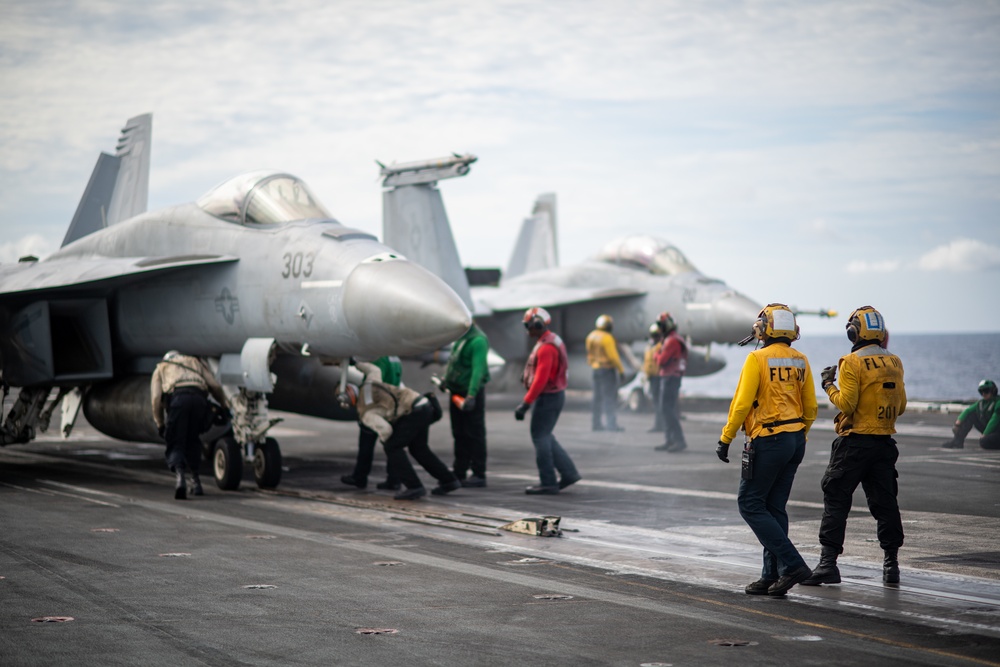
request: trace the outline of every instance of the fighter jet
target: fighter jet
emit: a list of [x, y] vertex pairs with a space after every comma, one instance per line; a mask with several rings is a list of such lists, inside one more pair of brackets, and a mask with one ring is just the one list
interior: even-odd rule
[[[520, 322], [524, 310], [533, 306], [544, 306], [553, 316], [553, 328], [567, 344], [570, 361], [570, 388], [590, 389], [592, 375], [586, 361], [584, 340], [601, 314], [612, 315], [616, 339], [626, 346], [646, 340], [650, 326], [662, 312], [670, 312], [683, 336], [692, 347], [687, 375], [706, 375], [723, 369], [725, 360], [710, 353], [712, 343], [737, 343], [747, 332], [762, 306], [716, 278], [705, 277], [673, 244], [648, 236], [625, 237], [607, 244], [590, 260], [562, 268], [558, 264], [556, 195], [541, 195], [522, 227], [509, 263], [498, 284], [470, 286], [463, 271], [436, 180], [465, 174], [432, 169], [441, 159], [396, 166], [397, 172], [383, 167], [383, 241], [442, 277], [464, 298], [478, 324], [488, 336], [493, 350], [508, 362], [505, 375], [490, 382], [499, 389], [513, 388], [530, 347]], [[404, 181], [398, 180], [400, 168], [424, 174], [422, 181], [412, 175]], [[470, 165], [475, 156], [456, 156], [452, 159]]]
[[251, 459], [259, 486], [276, 486], [281, 475], [279, 444], [265, 433], [277, 421], [268, 416], [267, 406], [321, 417], [346, 418], [335, 399], [335, 388], [342, 376], [336, 366], [352, 356], [415, 355], [440, 348], [464, 333], [473, 321], [465, 303], [442, 280], [365, 233], [337, 222], [298, 177], [275, 171], [255, 171], [227, 180], [194, 202], [146, 213], [152, 117], [148, 114], [130, 119], [122, 131], [115, 155], [101, 154], [60, 250], [45, 259], [25, 258], [16, 265], [0, 266], [0, 368], [4, 384], [21, 388], [0, 427], [0, 445], [27, 442], [46, 429], [56, 406], [63, 405], [63, 435], [68, 435], [81, 405], [90, 424], [107, 435], [132, 441], [161, 442], [152, 422], [149, 395], [150, 372], [169, 349], [208, 358], [234, 399], [233, 431], [215, 442], [212, 465], [220, 488], [238, 486], [244, 457]]

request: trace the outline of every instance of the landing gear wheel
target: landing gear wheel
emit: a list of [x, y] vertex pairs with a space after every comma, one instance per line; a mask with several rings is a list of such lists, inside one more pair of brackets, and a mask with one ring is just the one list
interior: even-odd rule
[[226, 435], [216, 441], [212, 458], [214, 475], [218, 488], [225, 490], [234, 490], [238, 488], [242, 479], [243, 465], [242, 449], [231, 435]]
[[257, 484], [261, 488], [274, 488], [279, 484], [281, 477], [281, 455], [279, 446], [276, 440], [272, 438], [266, 438], [264, 443], [256, 447], [253, 462], [253, 468]]
[[641, 389], [636, 388], [631, 391], [626, 402], [628, 409], [632, 412], [640, 412], [644, 410], [646, 406], [646, 397]]

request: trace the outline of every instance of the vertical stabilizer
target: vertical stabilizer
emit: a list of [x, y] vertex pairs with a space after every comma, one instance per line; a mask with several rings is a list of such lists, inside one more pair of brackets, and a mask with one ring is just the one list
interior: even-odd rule
[[62, 246], [104, 228], [110, 203], [119, 171], [120, 161], [117, 157], [101, 153], [63, 241]]
[[147, 211], [151, 139], [152, 114], [144, 114], [130, 119], [123, 128], [116, 147], [115, 155], [120, 161], [117, 179], [108, 210], [107, 222], [109, 226], [143, 213]]
[[556, 196], [553, 192], [540, 195], [536, 200], [531, 217], [525, 219], [522, 226], [504, 277], [511, 278], [530, 272], [558, 267], [557, 234], [557, 215]]
[[383, 185], [387, 188], [383, 193], [383, 243], [396, 250], [412, 261], [424, 267], [439, 277], [454, 290], [471, 311], [473, 307], [468, 281], [462, 265], [436, 180], [463, 175], [468, 172], [468, 165], [477, 159], [472, 155], [456, 156], [449, 158], [382, 167]]

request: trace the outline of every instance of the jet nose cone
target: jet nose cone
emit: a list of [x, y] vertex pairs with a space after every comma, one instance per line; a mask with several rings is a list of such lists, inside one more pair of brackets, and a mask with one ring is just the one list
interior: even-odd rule
[[457, 294], [441, 280], [420, 266], [404, 260], [363, 262], [352, 271], [344, 284], [344, 312], [349, 325], [360, 341], [373, 354], [415, 355], [438, 349], [460, 337], [472, 324], [471, 314]]
[[737, 292], [730, 292], [717, 300], [713, 308], [717, 330], [720, 342], [736, 343], [751, 333], [753, 323], [762, 307], [750, 299]]

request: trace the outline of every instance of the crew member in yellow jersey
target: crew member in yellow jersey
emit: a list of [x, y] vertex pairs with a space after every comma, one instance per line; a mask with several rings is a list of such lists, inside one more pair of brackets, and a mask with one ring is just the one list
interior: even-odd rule
[[897, 500], [897, 473], [895, 468], [898, 452], [893, 436], [896, 418], [905, 411], [906, 403], [902, 362], [886, 349], [888, 335], [882, 315], [871, 306], [862, 306], [850, 315], [846, 328], [853, 350], [839, 360], [840, 388], [835, 384], [838, 368], [828, 367], [822, 370], [822, 387], [835, 407], [840, 410], [834, 421], [837, 436], [833, 442], [830, 462], [822, 480], [824, 511], [820, 526], [821, 560], [804, 585], [834, 584], [841, 581], [837, 559], [843, 548], [847, 518], [851, 508], [853, 494], [859, 484], [863, 487], [870, 511], [877, 523], [877, 536], [884, 553], [883, 582], [899, 583], [898, 550], [905, 540]]
[[[624, 431], [617, 423], [617, 393], [620, 376], [624, 375], [624, 369], [617, 348], [616, 340], [612, 334], [613, 320], [609, 315], [604, 314], [597, 318], [594, 329], [585, 340], [588, 362], [593, 371], [592, 431]], [[602, 415], [605, 422], [602, 426]]]
[[745, 361], [717, 449], [717, 456], [727, 464], [729, 447], [741, 425], [746, 435], [738, 497], [739, 512], [763, 546], [763, 565], [761, 578], [745, 587], [746, 594], [780, 596], [811, 575], [811, 571], [788, 537], [788, 517], [785, 509], [797, 469], [804, 456], [807, 433], [817, 414], [817, 405], [811, 369], [804, 354], [791, 348], [791, 343], [799, 337], [794, 315], [784, 304], [770, 304], [761, 310], [753, 326], [753, 332], [741, 345], [755, 338], [764, 345], [750, 353]]

